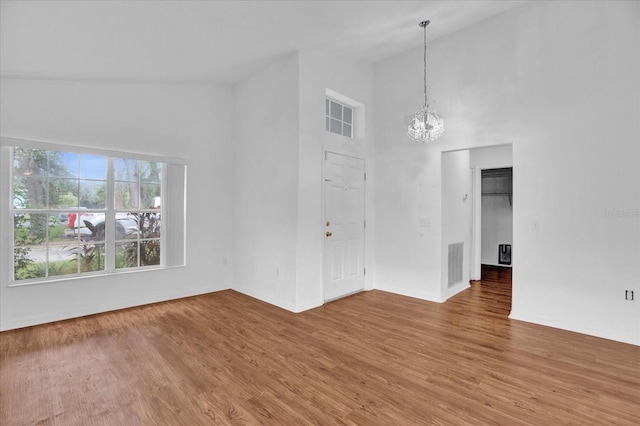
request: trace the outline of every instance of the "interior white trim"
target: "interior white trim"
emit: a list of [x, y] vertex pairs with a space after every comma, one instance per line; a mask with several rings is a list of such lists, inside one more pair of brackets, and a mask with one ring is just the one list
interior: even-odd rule
[[82, 150], [82, 153], [100, 155], [111, 157], [124, 157], [132, 159], [147, 161], [152, 161], [180, 165], [188, 165], [189, 160], [182, 158], [161, 156], [150, 154], [125, 151], [104, 149], [89, 147], [77, 144], [64, 144], [53, 142], [31, 140], [0, 136], [0, 146], [4, 147], [15, 146], [25, 148], [38, 149], [54, 151], [67, 151], [74, 152], [78, 150]]

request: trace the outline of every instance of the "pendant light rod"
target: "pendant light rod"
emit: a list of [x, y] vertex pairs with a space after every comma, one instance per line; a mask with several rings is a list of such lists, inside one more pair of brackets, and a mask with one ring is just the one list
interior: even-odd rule
[[426, 28], [429, 24], [430, 20], [420, 21], [419, 26], [424, 29], [424, 45], [423, 43], [424, 49], [423, 61], [424, 67], [423, 66], [424, 72], [424, 98], [425, 100], [424, 105], [425, 109], [428, 103], [427, 92], [427, 73], [426, 66], [427, 68], [426, 59]]

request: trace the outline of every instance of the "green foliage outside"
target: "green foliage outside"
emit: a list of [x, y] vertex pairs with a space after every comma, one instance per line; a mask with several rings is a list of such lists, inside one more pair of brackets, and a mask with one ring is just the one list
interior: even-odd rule
[[[30, 224], [29, 215], [15, 215], [14, 218], [14, 267], [16, 279], [24, 279], [30, 277], [28, 271], [34, 262], [29, 256], [32, 249], [24, 246], [39, 244], [44, 241], [44, 235], [39, 235], [41, 232], [34, 232], [25, 225]], [[44, 275], [35, 275], [35, 277], [40, 277]]]
[[139, 213], [134, 215], [138, 224], [139, 234], [142, 240], [133, 242], [120, 244], [117, 251], [116, 260], [116, 268], [124, 268], [142, 266], [151, 266], [160, 264], [160, 216], [156, 213]]
[[[18, 280], [104, 270], [105, 260], [104, 243], [87, 242], [79, 244], [71, 242], [65, 237], [66, 224], [61, 223], [59, 216], [45, 213], [18, 213], [21, 209], [56, 210], [62, 213], [69, 213], [80, 207], [91, 209], [104, 209], [106, 205], [106, 180], [82, 180], [76, 171], [70, 172], [65, 164], [74, 169], [73, 162], [78, 161], [80, 170], [86, 158], [96, 159], [79, 154], [15, 147], [13, 154], [13, 204], [16, 210], [14, 217], [14, 278]], [[160, 196], [161, 163], [122, 159], [115, 159], [116, 194], [116, 209], [137, 208], [139, 199], [141, 208], [154, 207], [153, 199]], [[156, 213], [137, 213], [135, 218], [139, 222], [137, 240], [117, 244], [115, 261], [117, 269], [160, 264], [160, 216]], [[69, 241], [69, 245], [62, 248], [68, 252], [68, 260], [53, 260], [50, 256], [55, 252], [57, 258], [60, 254], [60, 245], [54, 246], [63, 241]], [[37, 260], [45, 257], [45, 250], [49, 250], [49, 261]]]

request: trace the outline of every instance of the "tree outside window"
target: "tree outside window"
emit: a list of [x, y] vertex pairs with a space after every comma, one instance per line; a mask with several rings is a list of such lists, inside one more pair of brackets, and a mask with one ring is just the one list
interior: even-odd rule
[[13, 277], [15, 281], [58, 276], [100, 272], [118, 269], [160, 265], [162, 172], [164, 163], [82, 153], [13, 147], [13, 198]]

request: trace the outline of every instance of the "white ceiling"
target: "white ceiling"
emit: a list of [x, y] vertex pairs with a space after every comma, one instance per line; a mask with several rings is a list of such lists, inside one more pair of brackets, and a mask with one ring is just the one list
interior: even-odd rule
[[432, 20], [426, 32], [428, 39], [433, 40], [520, 5], [525, 1], [492, 0], [472, 1], [266, 1], [2, 1], [0, 8], [0, 71], [3, 76], [12, 76], [133, 81], [231, 84], [243, 78], [275, 57], [298, 49], [315, 48], [332, 48], [366, 61], [375, 62], [421, 45], [423, 34], [418, 22], [425, 19]]

